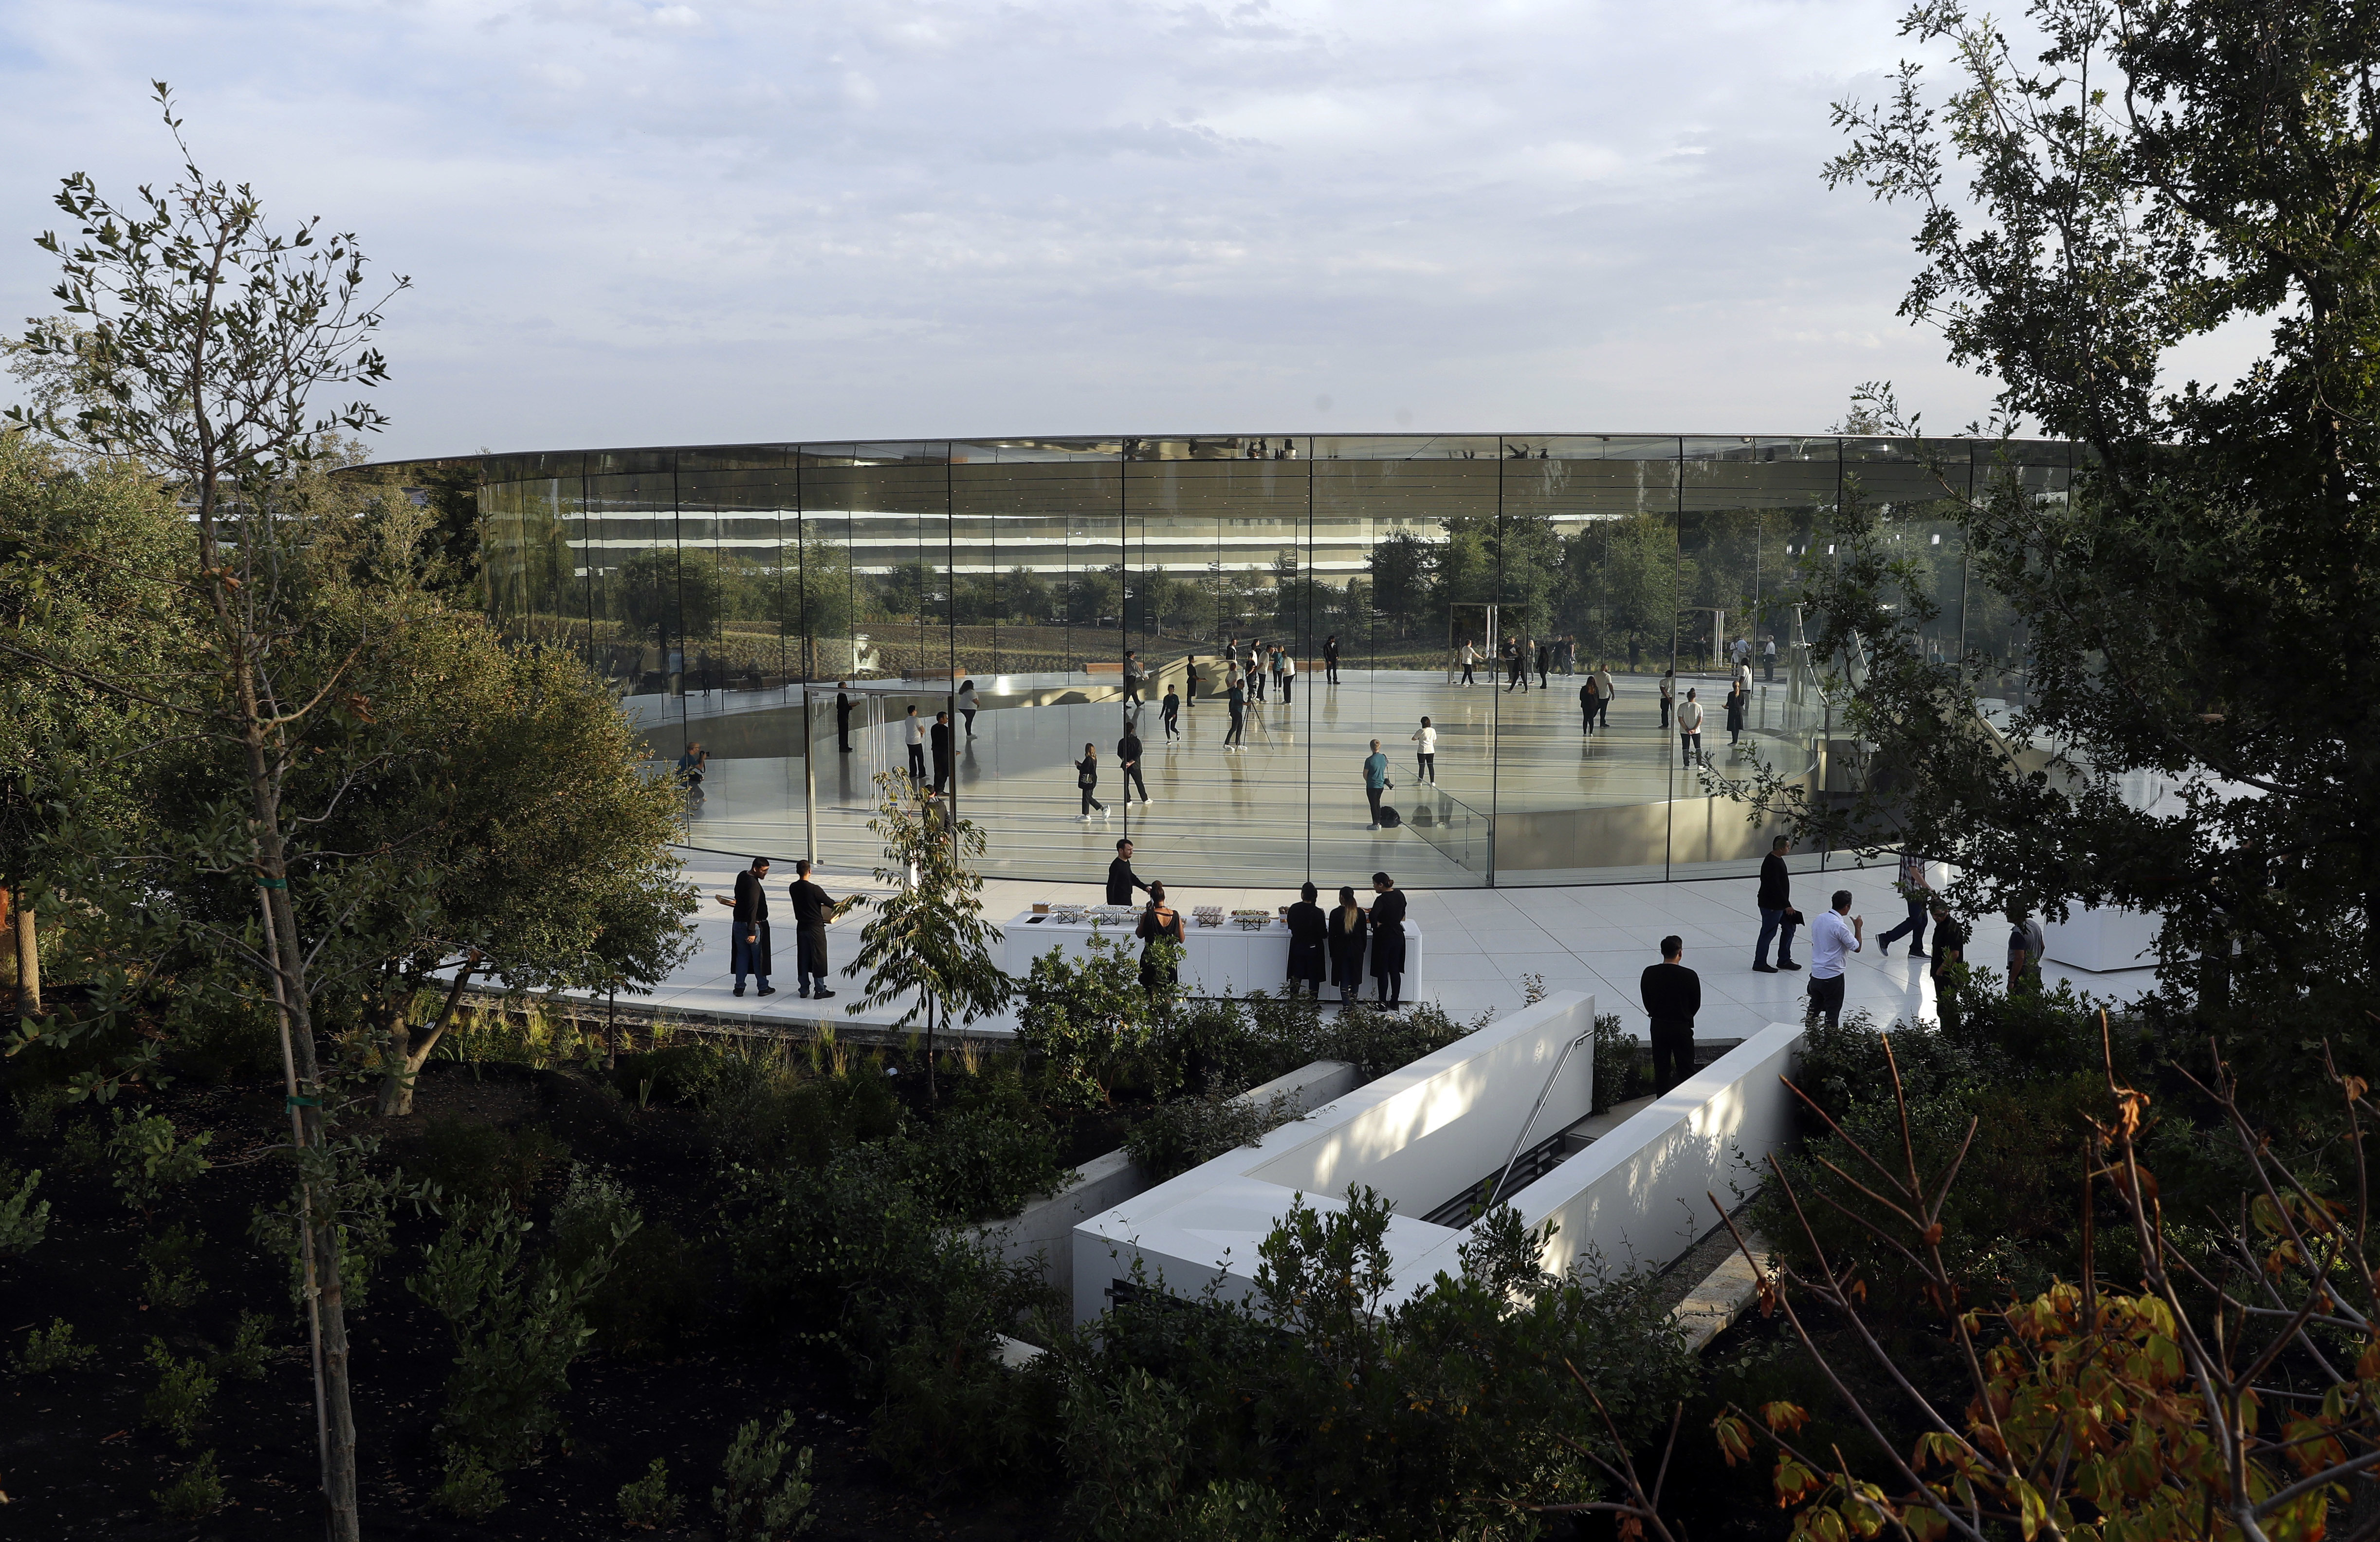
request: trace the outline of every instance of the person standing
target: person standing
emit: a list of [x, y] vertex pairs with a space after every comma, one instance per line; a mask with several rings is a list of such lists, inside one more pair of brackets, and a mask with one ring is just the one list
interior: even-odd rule
[[1326, 684], [1336, 685], [1340, 683], [1338, 674], [1340, 652], [1337, 636], [1333, 634], [1326, 637], [1323, 647], [1323, 660], [1326, 671]]
[[[1774, 839], [1770, 854], [1763, 860], [1756, 902], [1763, 921], [1755, 948], [1755, 972], [1799, 971], [1803, 966], [1790, 957], [1795, 931], [1803, 923], [1801, 914], [1791, 906], [1790, 892], [1790, 872], [1785, 859], [1791, 849], [1791, 838], [1780, 834]], [[1775, 965], [1768, 963], [1769, 941], [1781, 931]]]
[[1952, 965], [1964, 964], [1965, 931], [1954, 919], [1945, 898], [1937, 892], [1931, 897], [1930, 909], [1933, 921], [1933, 944], [1929, 964], [1929, 977], [1934, 988], [1937, 1015], [1944, 1028], [1955, 1030], [1959, 1026], [1955, 983], [1950, 972]]
[[1120, 770], [1123, 789], [1123, 800], [1128, 807], [1134, 788], [1136, 784], [1145, 806], [1153, 802], [1148, 794], [1142, 770], [1143, 747], [1135, 728], [1128, 722], [1117, 745]]
[[1879, 957], [1888, 956], [1889, 945], [1905, 934], [1911, 937], [1910, 958], [1925, 958], [1925, 930], [1933, 892], [1927, 880], [1925, 857], [1914, 848], [1905, 845], [1900, 858], [1896, 885], [1907, 906], [1907, 919], [1878, 937]]
[[1729, 732], [1730, 747], [1737, 746], [1744, 727], [1746, 706], [1749, 687], [1739, 681], [1731, 682], [1730, 692], [1726, 701], [1726, 725]]
[[1854, 895], [1847, 889], [1833, 893], [1830, 909], [1819, 917], [1812, 928], [1808, 1020], [1814, 1021], [1822, 1014], [1828, 1027], [1840, 1026], [1846, 985], [1845, 969], [1849, 954], [1862, 950], [1863, 917], [1848, 917]]
[[1079, 822], [1088, 822], [1094, 811], [1103, 815], [1109, 811], [1104, 804], [1096, 798], [1095, 790], [1099, 777], [1095, 745], [1086, 743], [1084, 759], [1075, 763], [1082, 806]]
[[1185, 655], [1184, 660], [1186, 684], [1184, 693], [1185, 705], [1194, 706], [1199, 691], [1202, 680], [1195, 655]]
[[1266, 662], [1270, 678], [1274, 698], [1286, 702], [1287, 698], [1283, 689], [1283, 676], [1284, 649], [1277, 645], [1269, 650]]
[[1509, 637], [1500, 640], [1500, 658], [1506, 677], [1505, 693], [1509, 694], [1519, 686], [1522, 678], [1522, 667], [1518, 654], [1516, 640]]
[[925, 748], [926, 745], [925, 724], [918, 716], [917, 706], [913, 703], [907, 708], [904, 724], [904, 740], [906, 750], [908, 774], [913, 781], [922, 784], [926, 780]]
[[1285, 706], [1293, 701], [1293, 685], [1297, 670], [1293, 652], [1284, 649], [1280, 659], [1281, 671], [1278, 680], [1281, 689], [1281, 699]]
[[1670, 724], [1675, 703], [1676, 681], [1673, 668], [1665, 668], [1658, 685], [1660, 721], [1660, 726], [1666, 730]]
[[1753, 692], [1754, 682], [1750, 656], [1750, 647], [1748, 641], [1744, 641], [1734, 671], [1734, 679], [1746, 700], [1747, 706]]
[[1376, 832], [1379, 827], [1380, 804], [1383, 791], [1390, 785], [1387, 775], [1388, 760], [1381, 749], [1381, 741], [1374, 739], [1370, 741], [1370, 753], [1364, 763], [1365, 784], [1371, 813], [1371, 823], [1367, 828]]
[[1462, 643], [1458, 653], [1462, 670], [1461, 685], [1465, 687], [1475, 686], [1475, 666], [1478, 657], [1477, 650], [1471, 640], [1466, 637]]
[[1606, 664], [1599, 661], [1594, 677], [1597, 688], [1597, 725], [1609, 730], [1609, 711], [1612, 701], [1616, 696], [1616, 685]]
[[1640, 997], [1648, 1014], [1654, 1073], [1658, 1094], [1665, 1095], [1694, 1073], [1695, 1054], [1694, 1026], [1702, 1001], [1697, 972], [1682, 965], [1682, 939], [1675, 934], [1660, 940], [1661, 962], [1645, 968], [1640, 978]]
[[1265, 646], [1260, 638], [1252, 642], [1243, 662], [1243, 668], [1249, 699], [1261, 704], [1265, 699], [1263, 668]]
[[747, 973], [757, 977], [758, 993], [763, 997], [775, 993], [768, 979], [772, 971], [769, 915], [764, 881], [771, 865], [766, 856], [755, 856], [747, 869], [735, 875], [733, 899], [719, 895], [719, 903], [732, 909], [730, 966], [734, 976], [734, 996], [744, 996]]
[[829, 971], [827, 926], [852, 902], [848, 899], [838, 905], [811, 879], [812, 866], [808, 859], [796, 861], [796, 880], [788, 889], [796, 922], [797, 964], [800, 978], [799, 996], [809, 999], [829, 999], [837, 994], [825, 984]]
[[1353, 886], [1342, 886], [1339, 892], [1339, 905], [1330, 912], [1329, 936], [1333, 984], [1339, 989], [1341, 1003], [1351, 1003], [1360, 999], [1369, 932], [1369, 917], [1357, 904]]
[[964, 681], [957, 695], [957, 705], [965, 729], [965, 736], [969, 739], [975, 737], [973, 723], [979, 707], [976, 684], [971, 678]]
[[1598, 688], [1594, 676], [1590, 674], [1580, 687], [1579, 695], [1582, 715], [1582, 736], [1592, 734], [1597, 715], [1599, 698]]
[[1139, 918], [1135, 930], [1143, 944], [1140, 965], [1140, 981], [1145, 991], [1154, 996], [1160, 987], [1173, 988], [1179, 984], [1178, 953], [1174, 964], [1160, 965], [1153, 952], [1160, 941], [1172, 941], [1179, 949], [1186, 946], [1186, 933], [1181, 914], [1168, 905], [1162, 881], [1148, 885], [1149, 899]]
[[1527, 695], [1530, 689], [1531, 668], [1536, 646], [1533, 638], [1524, 636], [1519, 641], [1516, 649], [1515, 661], [1520, 678], [1522, 693]]
[[1179, 721], [1183, 699], [1170, 682], [1160, 704], [1160, 719], [1165, 736], [1169, 741], [1181, 735]]
[[1429, 716], [1423, 716], [1420, 721], [1420, 727], [1411, 737], [1417, 745], [1417, 783], [1425, 780], [1435, 786], [1435, 748], [1438, 734]]
[[2011, 903], [2005, 911], [2012, 928], [2008, 946], [2007, 965], [2007, 991], [2010, 996], [2037, 992], [2042, 984], [2041, 965], [2046, 947], [2045, 934], [2037, 922], [2030, 918], [2022, 906]]
[[1700, 740], [1704, 713], [1694, 688], [1689, 688], [1684, 701], [1676, 707], [1676, 725], [1682, 743], [1682, 764], [1691, 769], [1699, 759], [1701, 753]]
[[1777, 648], [1775, 639], [1773, 636], [1766, 640], [1764, 650], [1764, 660], [1767, 683], [1774, 683], [1777, 654]]
[[1227, 695], [1227, 708], [1229, 714], [1229, 728], [1222, 747], [1227, 752], [1244, 751], [1245, 747], [1241, 742], [1245, 722], [1245, 699], [1243, 683], [1236, 674], [1231, 679]]
[[840, 753], [853, 753], [849, 740], [852, 703], [847, 692], [847, 682], [839, 680], [836, 700], [836, 717]]
[[1326, 976], [1329, 947], [1329, 919], [1317, 903], [1318, 887], [1309, 880], [1302, 885], [1300, 900], [1287, 908], [1283, 916], [1290, 936], [1286, 980], [1292, 996], [1299, 995], [1302, 986], [1310, 985], [1312, 995], [1318, 1002]]
[[933, 768], [932, 791], [945, 794], [949, 789], [953, 759], [953, 730], [948, 710], [943, 710], [937, 712], [929, 732]]
[[1391, 1010], [1402, 1006], [1402, 981], [1406, 961], [1406, 940], [1403, 928], [1407, 899], [1386, 872], [1377, 872], [1372, 876], [1376, 898], [1369, 909], [1370, 929], [1372, 937], [1371, 972], [1377, 982], [1376, 999]]
[[1536, 649], [1536, 662], [1539, 689], [1549, 689], [1548, 678], [1553, 645], [1549, 639], [1538, 639]]
[[1134, 903], [1133, 893], [1135, 889], [1147, 892], [1151, 886], [1141, 880], [1132, 867], [1132, 860], [1135, 848], [1132, 841], [1127, 838], [1116, 842], [1116, 856], [1111, 860], [1105, 880], [1105, 903], [1111, 905], [1127, 905]]
[[698, 800], [704, 798], [703, 785], [707, 766], [708, 753], [698, 742], [687, 742], [681, 756], [676, 762], [676, 774], [690, 797]]

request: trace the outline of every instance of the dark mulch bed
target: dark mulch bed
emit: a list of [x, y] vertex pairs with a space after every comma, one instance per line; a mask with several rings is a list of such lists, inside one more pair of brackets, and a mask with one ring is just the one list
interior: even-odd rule
[[[303, 1329], [278, 1264], [248, 1240], [253, 1210], [284, 1196], [287, 1170], [263, 1156], [282, 1111], [278, 1080], [241, 1085], [177, 1084], [152, 1100], [183, 1129], [213, 1128], [216, 1165], [157, 1224], [178, 1220], [200, 1232], [206, 1293], [188, 1312], [152, 1311], [141, 1299], [140, 1220], [125, 1209], [103, 1173], [67, 1172], [57, 1138], [28, 1140], [9, 1118], [0, 1157], [44, 1173], [41, 1193], [54, 1203], [49, 1237], [27, 1257], [0, 1264], [0, 1330], [13, 1352], [30, 1330], [63, 1316], [102, 1355], [91, 1370], [52, 1378], [9, 1377], [0, 1399], [0, 1531], [11, 1539], [304, 1536], [319, 1527], [313, 1406]], [[374, 1537], [572, 1538], [622, 1536], [613, 1496], [660, 1455], [689, 1506], [686, 1536], [701, 1535], [721, 1457], [741, 1422], [790, 1408], [799, 1415], [795, 1439], [815, 1450], [817, 1537], [1024, 1538], [1050, 1536], [1053, 1518], [1045, 1502], [945, 1496], [931, 1500], [866, 1451], [868, 1411], [844, 1395], [831, 1366], [721, 1337], [686, 1342], [651, 1362], [591, 1355], [576, 1366], [564, 1406], [571, 1437], [539, 1467], [506, 1475], [509, 1503], [482, 1524], [458, 1523], [429, 1503], [442, 1466], [433, 1429], [451, 1354], [443, 1325], [402, 1286], [438, 1223], [408, 1218], [361, 1308], [351, 1312], [364, 1531]], [[662, 1108], [638, 1112], [573, 1075], [439, 1062], [424, 1076], [414, 1117], [387, 1123], [387, 1155], [403, 1163], [419, 1152], [422, 1125], [436, 1116], [546, 1125], [580, 1158], [606, 1163], [636, 1188], [649, 1222], [667, 1220], [690, 1239], [701, 1236], [714, 1172], [689, 1114]], [[196, 1447], [186, 1452], [141, 1422], [141, 1399], [157, 1378], [142, 1356], [152, 1336], [185, 1356], [228, 1344], [241, 1308], [273, 1311], [275, 1354], [261, 1383], [224, 1378]], [[200, 1524], [163, 1522], [152, 1498], [198, 1451], [214, 1449], [230, 1494], [227, 1508]]]

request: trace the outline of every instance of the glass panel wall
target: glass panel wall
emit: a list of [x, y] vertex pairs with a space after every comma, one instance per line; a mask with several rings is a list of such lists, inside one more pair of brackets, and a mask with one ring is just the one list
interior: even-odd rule
[[[1808, 659], [1800, 572], [1828, 559], [1834, 515], [1856, 500], [1907, 565], [1906, 607], [1928, 657], [1964, 662], [1985, 711], [2006, 714], [2025, 700], [2025, 639], [2004, 602], [1973, 582], [1958, 533], [1961, 504], [1993, 493], [2062, 500], [2071, 477], [2067, 446], [1826, 436], [1227, 436], [741, 445], [483, 457], [487, 601], [507, 637], [572, 650], [614, 689], [662, 771], [692, 742], [711, 755], [702, 797], [688, 799], [687, 842], [865, 868], [879, 856], [866, 827], [882, 776], [908, 774], [907, 710], [918, 709], [922, 773], [987, 829], [994, 873], [1096, 880], [1120, 836], [1135, 840], [1143, 871], [1199, 884], [1362, 883], [1379, 868], [1415, 887], [1636, 881], [1750, 871], [1768, 836], [1729, 795], [1763, 770], [1820, 784], [1840, 714], [1828, 688], [1845, 662]], [[1390, 767], [1377, 819], [1365, 765], [1376, 743]], [[1077, 783], [1087, 743], [1099, 764], [1088, 808]], [[946, 741], [924, 729], [950, 711]]]

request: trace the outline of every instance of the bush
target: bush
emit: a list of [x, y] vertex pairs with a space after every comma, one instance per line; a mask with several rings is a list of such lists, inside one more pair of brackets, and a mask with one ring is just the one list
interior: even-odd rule
[[714, 1049], [697, 1043], [684, 1043], [616, 1056], [607, 1080], [626, 1102], [638, 1106], [658, 1103], [686, 1108], [699, 1107], [720, 1079], [722, 1057]]
[[622, 1487], [617, 1493], [617, 1507], [624, 1525], [648, 1530], [674, 1527], [683, 1510], [683, 1500], [669, 1491], [667, 1462], [655, 1456], [643, 1477]]
[[1003, 1109], [986, 1107], [948, 1113], [909, 1147], [911, 1178], [938, 1214], [955, 1220], [980, 1220], [1016, 1215], [1030, 1198], [1070, 1183], [1075, 1174], [1059, 1162], [1060, 1137], [1056, 1129], [1037, 1110], [1019, 1114]]
[[788, 1449], [783, 1439], [795, 1417], [785, 1410], [771, 1429], [759, 1418], [741, 1426], [722, 1464], [725, 1484], [713, 1489], [712, 1502], [731, 1542], [770, 1542], [805, 1531], [814, 1518], [807, 1513], [814, 1490], [809, 1479], [811, 1451], [805, 1447], [793, 1459], [790, 1471], [786, 1470]]
[[143, 1400], [143, 1422], [164, 1432], [179, 1445], [188, 1448], [205, 1419], [217, 1381], [197, 1359], [183, 1360], [174, 1355], [160, 1340], [151, 1339], [145, 1358], [159, 1370], [159, 1383]]
[[1168, 1037], [1175, 1002], [1142, 988], [1137, 959], [1129, 942], [1095, 932], [1086, 957], [1076, 960], [1056, 946], [1034, 960], [1019, 996], [1017, 1044], [1039, 1066], [1051, 1100], [1069, 1107], [1096, 1108], [1111, 1103], [1117, 1084], [1130, 1077], [1156, 1097], [1168, 1093], [1167, 1073], [1175, 1063], [1173, 1056], [1149, 1052]]
[[85, 1369], [97, 1358], [97, 1347], [74, 1342], [74, 1327], [64, 1318], [54, 1318], [48, 1329], [35, 1329], [28, 1331], [24, 1351], [11, 1359], [11, 1366], [18, 1375], [54, 1375], [62, 1371]]
[[837, 1152], [855, 1145], [886, 1139], [901, 1132], [906, 1116], [881, 1066], [866, 1062], [841, 1075], [805, 1075], [785, 1065], [757, 1061], [740, 1062], [713, 1087], [704, 1110], [704, 1128], [727, 1162], [754, 1166], [795, 1165], [822, 1168]]
[[542, 1125], [532, 1125], [512, 1134], [488, 1123], [452, 1118], [429, 1120], [424, 1132], [425, 1174], [448, 1196], [477, 1204], [498, 1203], [521, 1208], [551, 1169], [569, 1157], [569, 1147]]
[[1491, 1008], [1467, 1023], [1458, 1023], [1433, 1003], [1415, 1003], [1392, 1014], [1361, 1002], [1341, 1009], [1316, 1040], [1314, 1057], [1353, 1062], [1368, 1081], [1450, 1045], [1488, 1025], [1494, 1015]]
[[143, 1237], [138, 1254], [146, 1271], [142, 1293], [151, 1306], [163, 1310], [178, 1310], [189, 1307], [207, 1288], [194, 1267], [200, 1239], [179, 1223]]
[[18, 1134], [27, 1139], [46, 1140], [54, 1135], [59, 1111], [68, 1102], [71, 1095], [64, 1086], [44, 1085], [12, 1093], [12, 1102], [17, 1113]]
[[212, 1449], [184, 1468], [173, 1482], [163, 1490], [152, 1491], [152, 1497], [168, 1519], [187, 1521], [200, 1519], [222, 1508], [226, 1497], [225, 1484], [216, 1467], [216, 1454]]
[[231, 1347], [214, 1355], [209, 1362], [209, 1369], [219, 1375], [226, 1374], [251, 1381], [261, 1380], [271, 1352], [266, 1336], [272, 1320], [266, 1314], [244, 1310], [239, 1316]]
[[502, 1478], [481, 1453], [466, 1446], [449, 1446], [446, 1455], [443, 1478], [433, 1496], [434, 1501], [453, 1514], [465, 1519], [480, 1519], [494, 1512], [507, 1502]]
[[1654, 1091], [1646, 1062], [1634, 1036], [1625, 1029], [1618, 1014], [1600, 1014], [1594, 1019], [1592, 1112], [1608, 1112], [1613, 1106]]
[[1156, 1181], [1162, 1181], [1256, 1140], [1273, 1129], [1298, 1117], [1293, 1099], [1285, 1093], [1257, 1102], [1244, 1097], [1208, 1093], [1177, 1099], [1163, 1106], [1126, 1132], [1123, 1149]]
[[21, 1176], [6, 1164], [0, 1164], [0, 1257], [22, 1256], [44, 1238], [51, 1207], [48, 1201], [34, 1201], [32, 1197], [42, 1175], [38, 1168]]
[[552, 1213], [550, 1259], [555, 1270], [569, 1274], [609, 1252], [613, 1261], [584, 1302], [583, 1315], [598, 1343], [613, 1354], [651, 1354], [679, 1340], [701, 1311], [701, 1281], [695, 1252], [672, 1226], [645, 1221], [622, 1184], [600, 1167], [578, 1164]]
[[212, 1165], [202, 1153], [212, 1138], [211, 1132], [200, 1132], [186, 1140], [178, 1137], [171, 1120], [142, 1106], [128, 1115], [122, 1108], [110, 1111], [113, 1126], [105, 1146], [115, 1184], [128, 1206], [148, 1214], [174, 1190], [188, 1183]]

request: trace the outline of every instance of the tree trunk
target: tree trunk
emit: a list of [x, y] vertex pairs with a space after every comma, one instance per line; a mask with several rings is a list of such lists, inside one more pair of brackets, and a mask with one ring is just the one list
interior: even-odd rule
[[382, 1087], [376, 1111], [382, 1116], [407, 1116], [412, 1112], [415, 1080], [454, 1017], [468, 982], [483, 956], [480, 950], [473, 948], [457, 974], [438, 1016], [418, 1047], [411, 1045], [407, 1011], [399, 1012], [391, 1032], [391, 1044], [399, 1062], [389, 1071]]
[[18, 968], [18, 1012], [20, 1021], [43, 1013], [35, 909], [19, 891], [14, 906], [13, 924]]

